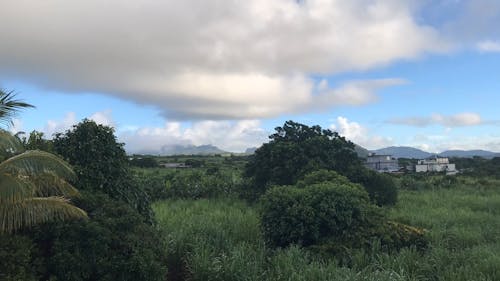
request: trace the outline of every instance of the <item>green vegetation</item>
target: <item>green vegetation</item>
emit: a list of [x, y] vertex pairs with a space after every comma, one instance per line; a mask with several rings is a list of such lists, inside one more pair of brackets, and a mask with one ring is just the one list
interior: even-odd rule
[[425, 251], [420, 251], [413, 247], [403, 248], [399, 251], [383, 251], [379, 242], [374, 241], [368, 249], [348, 250], [343, 259], [319, 257], [310, 249], [293, 246], [281, 249], [267, 248], [259, 228], [259, 215], [255, 208], [240, 201], [219, 199], [187, 200], [169, 200], [155, 203], [154, 208], [160, 226], [165, 232], [165, 238], [168, 244], [170, 281], [181, 276], [193, 280], [442, 280], [459, 281], [500, 279], [500, 222], [498, 218], [500, 211], [500, 190], [499, 186], [482, 188], [476, 180], [468, 179], [471, 185], [457, 185], [453, 189], [437, 187], [433, 190], [401, 191], [399, 203], [387, 213], [390, 219], [424, 228], [430, 243]]
[[348, 178], [353, 182], [362, 184], [366, 189], [372, 201], [379, 205], [394, 205], [397, 200], [397, 189], [391, 179], [365, 168], [358, 157], [353, 143], [340, 136], [337, 132], [323, 129], [319, 126], [309, 126], [291, 121], [287, 121], [283, 126], [275, 128], [276, 132], [270, 136], [271, 141], [262, 145], [255, 153], [246, 166], [244, 175], [249, 185], [248, 197], [255, 198], [261, 195], [273, 185], [293, 185], [308, 173], [323, 169], [335, 171]]
[[[181, 156], [159, 157], [136, 155], [129, 160], [111, 128], [85, 120], [64, 133], [57, 134], [53, 140], [45, 140], [42, 133], [34, 131], [27, 137], [16, 137], [0, 130], [0, 280], [260, 280], [268, 281], [281, 280], [457, 280], [500, 280], [500, 181], [497, 174], [498, 160], [462, 160], [467, 173], [460, 176], [406, 174], [396, 175], [377, 174], [364, 168], [354, 152], [354, 145], [334, 132], [289, 121], [277, 129], [270, 142], [257, 149], [255, 156]], [[9, 105], [0, 109], [0, 120], [8, 123], [11, 113], [2, 114], [2, 110], [15, 110], [29, 106], [2, 92], [0, 99]], [[183, 169], [161, 168], [161, 163], [184, 163]], [[82, 220], [52, 220], [75, 216], [89, 218]], [[73, 205], [54, 195], [72, 197]], [[60, 154], [69, 164], [49, 153]]]

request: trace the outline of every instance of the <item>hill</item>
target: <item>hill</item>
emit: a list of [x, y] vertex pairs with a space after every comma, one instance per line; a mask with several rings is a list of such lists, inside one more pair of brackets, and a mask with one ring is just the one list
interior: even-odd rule
[[204, 155], [223, 154], [229, 152], [222, 150], [215, 146], [211, 145], [202, 145], [198, 146], [192, 145], [183, 145], [177, 144], [179, 145], [165, 145], [161, 147], [160, 155], [168, 156], [171, 155]]
[[390, 147], [374, 150], [370, 151], [372, 152], [381, 155], [391, 155], [396, 158], [409, 158], [422, 159], [427, 158], [435, 154], [427, 152], [424, 151], [416, 148], [411, 147], [399, 146], [401, 147], [392, 146]]

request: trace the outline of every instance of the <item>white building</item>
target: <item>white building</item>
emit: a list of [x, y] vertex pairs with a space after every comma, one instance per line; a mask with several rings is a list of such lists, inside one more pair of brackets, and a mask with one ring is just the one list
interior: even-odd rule
[[415, 170], [417, 173], [422, 172], [446, 172], [447, 175], [452, 175], [457, 173], [456, 169], [455, 164], [449, 163], [449, 159], [447, 158], [436, 157], [435, 158], [431, 158], [422, 160], [419, 160], [417, 165], [415, 166]]
[[366, 167], [379, 172], [396, 172], [400, 170], [397, 159], [394, 158], [390, 155], [380, 155], [370, 154], [367, 158], [365, 165]]

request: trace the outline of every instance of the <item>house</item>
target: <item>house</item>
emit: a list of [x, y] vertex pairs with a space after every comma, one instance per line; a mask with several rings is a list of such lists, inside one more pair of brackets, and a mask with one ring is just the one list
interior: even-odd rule
[[377, 155], [373, 153], [369, 154], [365, 163], [365, 166], [370, 169], [380, 172], [398, 172], [400, 169], [398, 162], [398, 160], [390, 155]]
[[421, 160], [420, 159], [415, 167], [415, 172], [419, 173], [420, 172], [446, 172], [447, 175], [453, 175], [457, 173], [458, 172], [456, 169], [455, 164], [449, 163], [449, 159], [447, 158], [435, 156], [435, 157], [430, 158]]

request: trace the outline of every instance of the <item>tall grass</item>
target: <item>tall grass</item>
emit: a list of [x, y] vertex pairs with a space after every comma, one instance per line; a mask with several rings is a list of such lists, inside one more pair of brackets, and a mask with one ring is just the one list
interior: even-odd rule
[[306, 250], [294, 246], [284, 249], [270, 249], [264, 244], [259, 227], [258, 215], [253, 208], [240, 201], [219, 199], [203, 200], [169, 200], [156, 203], [154, 207], [159, 225], [165, 233], [168, 246], [170, 280], [336, 280], [448, 280], [452, 281], [487, 280], [500, 280], [500, 186], [478, 186], [476, 181], [470, 181], [466, 187], [463, 181], [456, 187], [401, 192], [398, 204], [393, 208], [387, 210], [391, 219], [397, 221], [427, 229], [431, 247], [423, 253], [413, 249], [404, 249], [397, 253], [389, 253], [380, 251], [377, 244], [373, 244], [373, 249], [364, 251], [352, 251], [350, 263], [342, 266], [335, 260], [320, 260]]

